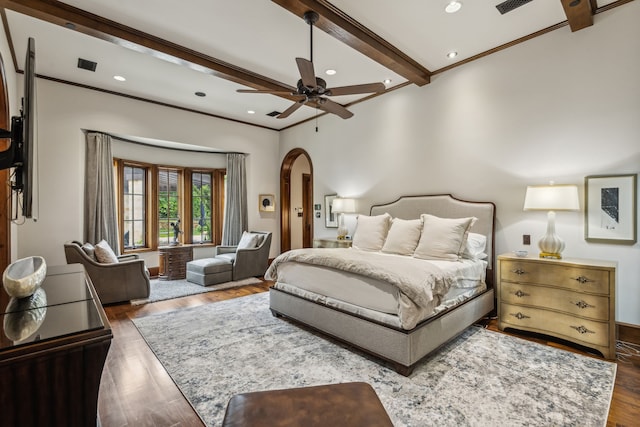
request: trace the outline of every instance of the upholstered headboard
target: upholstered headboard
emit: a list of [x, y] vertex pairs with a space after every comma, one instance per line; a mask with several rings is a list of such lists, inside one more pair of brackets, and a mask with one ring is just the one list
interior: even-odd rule
[[425, 213], [444, 218], [455, 218], [474, 217], [478, 219], [470, 231], [484, 235], [488, 238], [486, 252], [489, 256], [488, 260], [487, 283], [493, 284], [495, 259], [495, 205], [491, 202], [476, 202], [460, 200], [448, 194], [441, 195], [404, 196], [393, 202], [383, 204], [373, 205], [370, 210], [370, 215], [380, 215], [386, 212], [392, 216], [404, 219], [418, 219], [421, 214]]

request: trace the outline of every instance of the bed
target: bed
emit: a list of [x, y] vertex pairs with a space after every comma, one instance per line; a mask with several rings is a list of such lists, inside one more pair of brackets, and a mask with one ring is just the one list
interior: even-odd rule
[[[264, 277], [275, 282], [270, 289], [270, 309], [274, 315], [287, 318], [345, 342], [391, 364], [398, 373], [409, 376], [418, 361], [494, 310], [495, 206], [492, 202], [473, 202], [460, 200], [449, 195], [404, 196], [394, 202], [371, 206], [370, 216], [359, 216], [353, 249], [304, 249], [285, 252], [275, 259]], [[459, 256], [454, 260], [417, 256], [423, 240], [418, 243], [413, 256], [398, 249], [386, 250], [394, 238], [402, 245], [411, 240], [408, 234], [396, 234], [399, 227], [415, 226], [417, 219], [424, 234], [434, 221], [448, 221], [465, 227], [464, 246], [484, 236], [479, 256]], [[368, 222], [389, 221], [388, 235], [382, 236], [383, 248], [366, 247], [372, 240], [362, 238], [362, 231], [367, 229]]]

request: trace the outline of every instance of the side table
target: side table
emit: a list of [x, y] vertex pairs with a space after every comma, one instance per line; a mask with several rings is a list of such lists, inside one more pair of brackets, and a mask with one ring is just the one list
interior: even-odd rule
[[169, 246], [159, 247], [159, 280], [174, 280], [186, 278], [186, 263], [193, 260], [193, 252], [191, 246], [186, 246], [179, 245], [175, 246]]
[[352, 245], [352, 239], [323, 238], [315, 238], [313, 244], [314, 248], [350, 248]]

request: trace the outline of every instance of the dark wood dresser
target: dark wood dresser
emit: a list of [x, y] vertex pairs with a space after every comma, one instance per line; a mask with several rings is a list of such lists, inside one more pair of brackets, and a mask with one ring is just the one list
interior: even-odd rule
[[97, 401], [102, 371], [112, 339], [112, 331], [97, 295], [81, 264], [49, 267], [41, 289], [28, 305], [26, 299], [10, 301], [1, 307], [0, 360], [0, 424], [10, 426], [84, 426], [99, 425], [97, 414]]

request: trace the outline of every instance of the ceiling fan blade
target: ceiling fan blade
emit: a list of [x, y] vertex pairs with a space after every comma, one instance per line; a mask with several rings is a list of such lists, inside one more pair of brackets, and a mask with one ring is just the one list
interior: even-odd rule
[[354, 114], [341, 105], [328, 99], [324, 98], [320, 98], [317, 104], [319, 108], [330, 113], [335, 114], [344, 119], [347, 119], [353, 116]]
[[367, 84], [354, 85], [331, 88], [327, 89], [326, 95], [331, 96], [349, 95], [353, 94], [374, 93], [379, 93], [384, 91], [387, 89], [383, 83], [371, 83]]
[[316, 83], [316, 78], [313, 63], [303, 58], [296, 58], [296, 63], [297, 63], [301, 78], [304, 85], [311, 88], [315, 88], [317, 84]]
[[238, 93], [259, 93], [279, 95], [294, 96], [301, 96], [303, 95], [299, 95], [294, 92], [290, 91], [284, 91], [262, 90], [240, 89], [237, 90]]
[[293, 104], [283, 112], [277, 116], [278, 119], [282, 119], [286, 118], [303, 105], [307, 102], [306, 97], [304, 100], [298, 101]]

